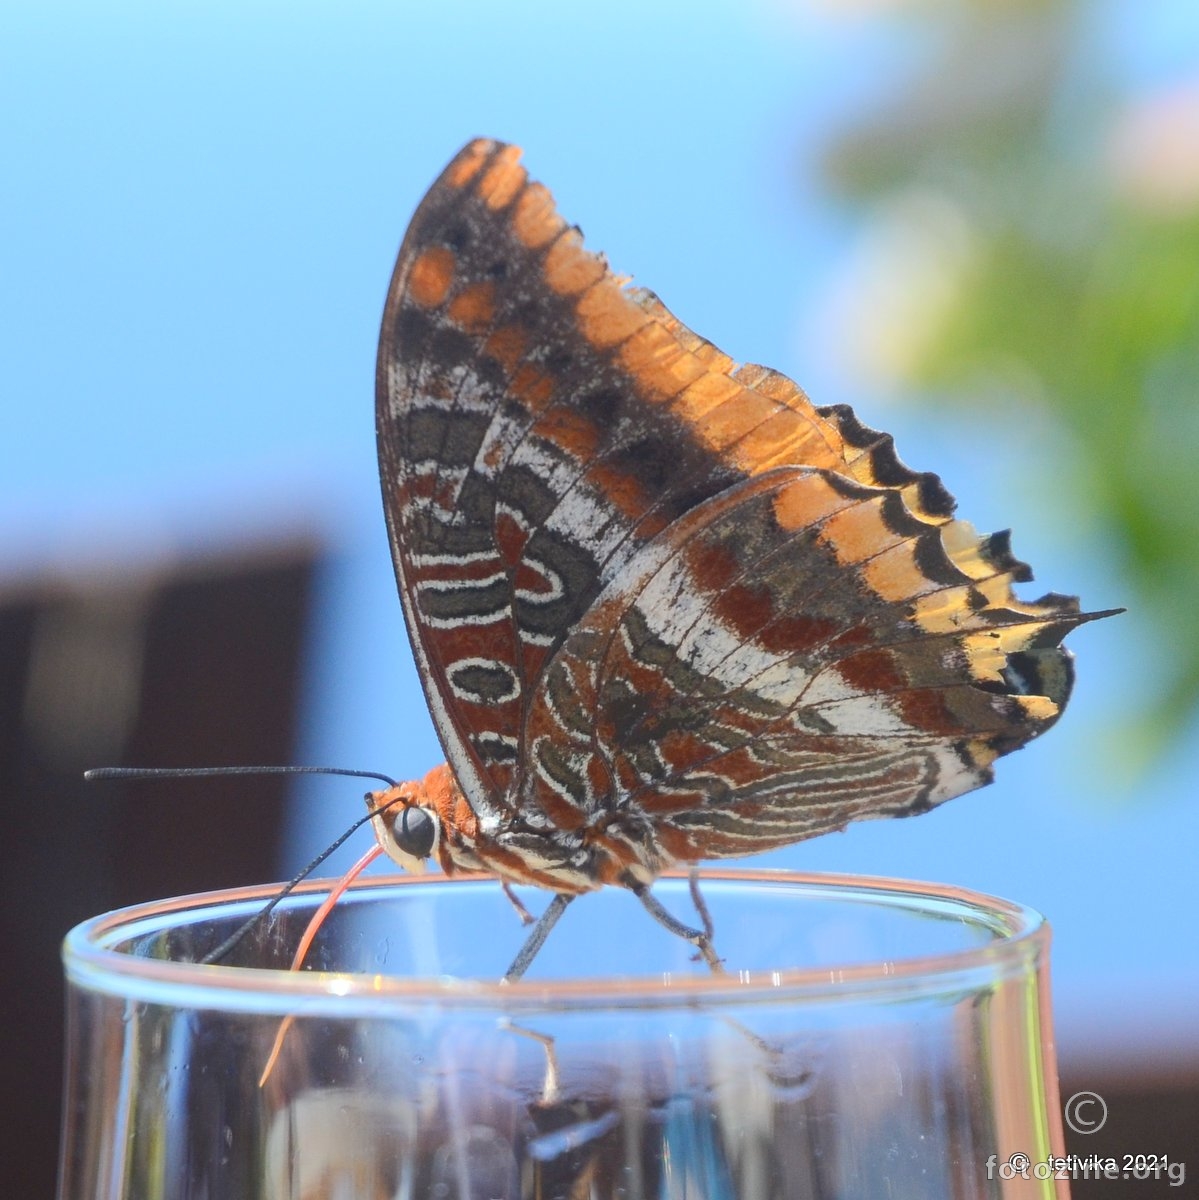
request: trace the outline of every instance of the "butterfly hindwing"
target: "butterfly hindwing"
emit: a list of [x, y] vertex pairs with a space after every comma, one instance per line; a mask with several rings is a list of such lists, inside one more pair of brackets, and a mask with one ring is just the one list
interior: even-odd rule
[[[1003, 592], [1016, 560], [995, 559], [987, 576], [972, 580], [948, 556], [923, 545], [946, 531], [914, 517], [886, 490], [860, 485], [830, 471], [784, 467], [747, 481], [694, 511], [645, 548], [565, 641], [534, 700], [525, 805], [540, 807], [568, 826], [572, 812], [601, 811], [608, 837], [622, 836], [644, 856], [651, 872], [667, 862], [745, 854], [786, 845], [862, 818], [919, 812], [989, 781], [991, 761], [1049, 728], [1067, 701], [1071, 679], [1068, 656], [1057, 645], [1079, 618], [1067, 601], [968, 611], [954, 631], [925, 629], [916, 600], [985, 582]], [[1015, 677], [1007, 664], [1048, 654], [1061, 669], [1051, 675]], [[881, 562], [889, 580], [903, 580], [913, 593], [904, 604], [879, 595]], [[848, 533], [875, 525], [877, 553], [859, 556]]]

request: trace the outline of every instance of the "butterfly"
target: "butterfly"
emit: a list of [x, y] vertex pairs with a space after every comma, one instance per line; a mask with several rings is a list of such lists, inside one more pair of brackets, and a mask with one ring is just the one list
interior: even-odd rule
[[1012, 590], [1032, 574], [1011, 552], [1007, 532], [981, 536], [953, 515], [955, 503], [937, 476], [905, 467], [888, 435], [864, 426], [844, 404], [817, 408], [789, 378], [760, 366], [740, 365], [681, 323], [650, 290], [629, 287], [558, 213], [549, 191], [526, 176], [516, 146], [475, 139], [452, 160], [417, 208], [400, 250], [384, 309], [377, 365], [377, 433], [384, 509], [407, 630], [446, 761], [423, 778], [369, 795], [377, 843], [399, 865], [418, 870], [430, 859], [446, 873], [487, 872], [555, 894], [508, 977], [520, 975], [570, 898], [611, 884], [632, 889], [656, 918], [694, 943], [714, 967], [710, 923], [695, 931], [664, 912], [649, 890], [663, 869], [779, 848], [869, 818], [918, 814], [991, 781], [993, 761], [1040, 735], [1060, 717], [1073, 685], [1072, 658], [1061, 639], [1086, 619], [1076, 598], [1052, 593], [1024, 602]]

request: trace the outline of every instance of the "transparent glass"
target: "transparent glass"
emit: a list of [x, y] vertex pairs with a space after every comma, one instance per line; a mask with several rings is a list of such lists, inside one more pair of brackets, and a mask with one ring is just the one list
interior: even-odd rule
[[[1006, 902], [929, 884], [758, 871], [712, 871], [701, 878], [727, 974], [713, 977], [627, 893], [610, 888], [570, 906], [523, 981], [498, 984], [524, 933], [495, 881], [392, 876], [362, 882], [335, 909], [302, 973], [285, 969], [303, 927], [325, 892], [316, 884], [285, 901], [261, 936], [239, 948], [232, 966], [194, 963], [271, 894], [267, 888], [169, 900], [98, 917], [71, 931], [64, 952], [69, 986], [68, 1057], [59, 1200], [314, 1198], [766, 1200], [1068, 1196], [1067, 1185], [1034, 1169], [1063, 1148], [1048, 1001], [1048, 927], [1035, 912]], [[654, 893], [685, 921], [694, 916], [685, 879], [665, 878]]]

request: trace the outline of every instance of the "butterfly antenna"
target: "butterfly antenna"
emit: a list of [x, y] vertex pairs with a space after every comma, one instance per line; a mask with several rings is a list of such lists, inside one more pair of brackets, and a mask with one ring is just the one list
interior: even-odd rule
[[397, 786], [397, 782], [384, 774], [363, 770], [317, 766], [291, 765], [275, 765], [271, 766], [227, 766], [180, 768], [152, 768], [110, 767], [94, 768], [84, 772], [85, 781], [132, 779], [158, 779], [227, 776], [316, 774], [374, 779], [384, 783], [390, 787]]
[[[190, 768], [143, 768], [107, 767], [90, 769], [83, 774], [86, 781], [121, 779], [155, 779], [222, 776], [309, 774], [321, 774], [373, 779], [392, 787], [397, 786], [396, 781], [380, 773], [351, 769], [310, 766], [226, 766]], [[244, 922], [215, 948], [198, 960], [202, 964], [212, 964], [224, 958], [256, 927], [268, 917], [275, 907], [377, 813], [392, 805], [386, 805], [357, 819], [337, 838], [304, 867], [260, 910]], [[397, 798], [392, 804], [400, 803], [403, 798]]]

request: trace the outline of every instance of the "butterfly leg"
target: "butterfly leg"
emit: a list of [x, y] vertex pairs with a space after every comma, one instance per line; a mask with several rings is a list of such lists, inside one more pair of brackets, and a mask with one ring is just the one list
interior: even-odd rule
[[689, 891], [694, 905], [701, 919], [704, 932], [710, 943], [714, 934], [714, 925], [707, 905], [699, 888], [699, 874], [697, 868], [690, 868], [688, 875], [688, 881]]
[[515, 910], [522, 924], [527, 926], [533, 924], [535, 919], [513, 890], [509, 882], [502, 879], [500, 883], [504, 894]]
[[[707, 912], [706, 904], [697, 904], [706, 927], [701, 931], [684, 924], [667, 911], [653, 895], [649, 887], [642, 883], [630, 880], [627, 884], [640, 901], [648, 913], [666, 929], [695, 946], [713, 973], [724, 973], [720, 958], [716, 954], [712, 944], [712, 933], [710, 916]], [[693, 889], [693, 897], [697, 890]]]
[[546, 1059], [545, 1073], [540, 1103], [547, 1105], [558, 1102], [560, 1092], [560, 1074], [555, 1042], [553, 1036], [540, 1033], [504, 1019], [502, 1027], [517, 1035], [533, 1040], [542, 1046]]
[[573, 895], [559, 893], [555, 895], [540, 917], [503, 978], [502, 982], [509, 983], [520, 979], [524, 974], [569, 903], [574, 899]]

